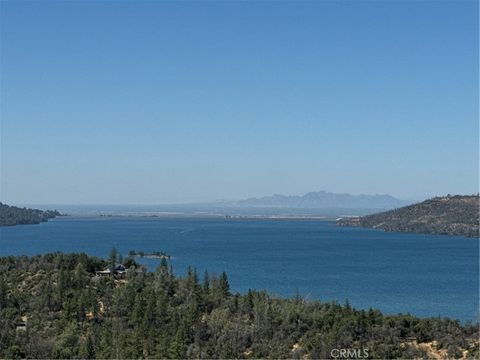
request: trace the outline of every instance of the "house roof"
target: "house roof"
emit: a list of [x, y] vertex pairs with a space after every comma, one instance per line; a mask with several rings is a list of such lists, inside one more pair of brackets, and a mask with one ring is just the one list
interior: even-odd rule
[[[115, 272], [119, 272], [121, 273], [126, 272], [127, 269], [126, 268], [123, 264], [117, 264], [115, 267]], [[96, 273], [101, 274], [110, 274], [111, 272], [111, 271], [110, 267], [108, 267], [103, 270], [100, 270], [96, 271]]]

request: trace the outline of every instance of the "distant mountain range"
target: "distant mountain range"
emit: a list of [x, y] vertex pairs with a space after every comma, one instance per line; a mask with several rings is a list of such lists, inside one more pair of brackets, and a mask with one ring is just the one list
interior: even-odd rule
[[342, 193], [334, 193], [323, 191], [311, 192], [301, 196], [293, 195], [276, 195], [238, 200], [227, 200], [212, 202], [178, 204], [140, 205], [35, 205], [42, 209], [57, 208], [64, 214], [80, 216], [126, 216], [228, 216], [289, 217], [320, 217], [337, 218], [343, 216], [357, 216], [370, 214], [381, 211], [397, 208], [411, 203], [411, 202], [395, 198], [389, 195], [354, 195]]
[[395, 198], [389, 195], [354, 195], [343, 193], [334, 193], [323, 191], [310, 192], [302, 196], [290, 195], [291, 196], [281, 195], [275, 195], [258, 198], [251, 198], [232, 202], [232, 206], [245, 207], [250, 207], [287, 208], [318, 209], [324, 208], [333, 209], [337, 208], [348, 209], [356, 209], [360, 208], [367, 209], [391, 209], [407, 205], [411, 202]]
[[357, 226], [382, 229], [386, 231], [411, 232], [431, 234], [439, 234], [475, 237], [479, 237], [479, 195], [473, 195], [466, 196], [462, 195], [450, 196], [437, 197], [415, 204], [397, 209], [375, 214], [359, 217], [341, 219], [337, 224], [341, 226]]

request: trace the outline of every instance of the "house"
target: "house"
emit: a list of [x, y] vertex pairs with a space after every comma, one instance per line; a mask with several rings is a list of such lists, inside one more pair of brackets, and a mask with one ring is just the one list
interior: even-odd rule
[[[113, 276], [120, 278], [123, 278], [125, 275], [127, 270], [125, 266], [121, 264], [117, 264], [115, 267]], [[110, 276], [111, 274], [111, 270], [109, 267], [102, 270], [100, 270], [95, 272], [97, 276]]]
[[21, 316], [21, 321], [17, 321], [16, 324], [16, 331], [26, 331], [27, 329], [27, 325], [28, 317], [26, 315], [22, 315], [24, 316]]
[[27, 323], [25, 322], [17, 322], [16, 325], [16, 331], [26, 331], [27, 329]]

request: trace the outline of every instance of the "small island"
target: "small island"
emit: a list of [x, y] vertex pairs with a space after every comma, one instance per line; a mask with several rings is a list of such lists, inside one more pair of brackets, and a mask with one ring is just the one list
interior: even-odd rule
[[340, 226], [352, 226], [382, 229], [391, 232], [408, 232], [456, 236], [479, 237], [479, 194], [475, 195], [450, 195], [429, 199], [423, 202], [380, 213], [359, 217], [342, 218], [336, 223]]
[[133, 257], [149, 258], [162, 259], [171, 259], [170, 255], [163, 251], [159, 252], [158, 251], [150, 252], [149, 252], [131, 250], [128, 252], [128, 256]]
[[41, 210], [37, 209], [23, 208], [12, 206], [7, 205], [0, 202], [0, 226], [9, 226], [29, 224], [37, 224], [48, 221], [48, 220], [62, 215], [56, 210]]

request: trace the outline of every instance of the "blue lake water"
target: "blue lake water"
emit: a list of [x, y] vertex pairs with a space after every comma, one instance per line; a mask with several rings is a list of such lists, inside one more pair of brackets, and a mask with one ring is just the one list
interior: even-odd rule
[[[249, 288], [266, 290], [284, 296], [292, 296], [298, 293], [309, 299], [336, 300], [343, 303], [347, 299], [357, 308], [377, 308], [387, 313], [409, 312], [419, 316], [446, 316], [464, 321], [478, 321], [479, 311], [479, 240], [470, 238], [396, 233], [366, 229], [337, 227], [332, 221], [300, 220], [253, 220], [133, 218], [56, 218], [48, 223], [0, 228], [0, 255], [32, 255], [56, 251], [69, 252], [82, 252], [106, 258], [114, 245], [125, 256], [129, 250], [165, 251], [174, 257], [171, 261], [176, 273], [183, 274], [189, 265], [196, 268], [201, 276], [206, 268], [211, 273], [227, 272], [232, 290], [242, 292]], [[153, 270], [158, 263], [156, 259], [142, 259]]]

